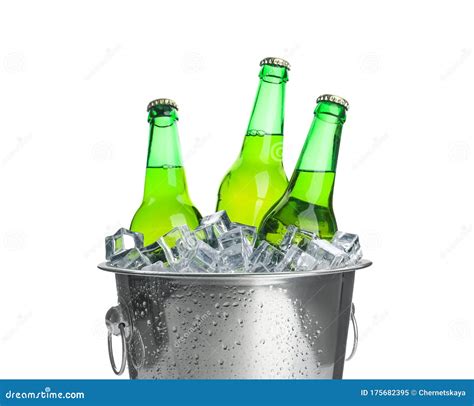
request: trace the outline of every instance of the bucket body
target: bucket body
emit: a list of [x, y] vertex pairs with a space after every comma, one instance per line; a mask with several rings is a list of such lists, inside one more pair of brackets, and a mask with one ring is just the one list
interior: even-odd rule
[[370, 262], [364, 261], [356, 266], [328, 272], [313, 271], [301, 273], [255, 274], [149, 274], [138, 271], [129, 271], [101, 265], [100, 269], [115, 272], [119, 306], [111, 309], [106, 317], [110, 334], [121, 334], [131, 379], [342, 379], [352, 300], [355, 270], [369, 266]]

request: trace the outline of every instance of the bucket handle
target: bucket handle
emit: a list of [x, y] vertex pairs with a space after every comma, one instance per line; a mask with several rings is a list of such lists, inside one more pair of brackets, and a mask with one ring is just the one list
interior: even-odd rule
[[117, 369], [115, 362], [113, 352], [112, 337], [112, 333], [109, 329], [108, 334], [108, 348], [109, 358], [113, 372], [117, 375], [123, 374], [126, 364], [127, 354], [127, 350], [125, 340], [125, 333], [124, 329], [125, 327], [123, 323], [120, 323], [118, 327], [119, 327], [120, 331], [122, 346], [122, 359], [120, 369]]
[[[113, 371], [116, 375], [122, 375], [125, 369], [127, 361], [127, 353], [126, 338], [130, 329], [122, 307], [119, 305], [109, 309], [106, 315], [105, 319], [108, 332], [107, 336], [109, 360]], [[117, 369], [113, 353], [112, 335], [121, 335], [122, 353], [122, 357], [120, 367], [121, 368]]]
[[355, 315], [355, 305], [351, 302], [351, 307], [350, 318], [353, 329], [353, 344], [352, 349], [350, 355], [346, 358], [346, 362], [347, 361], [351, 360], [354, 356], [357, 350], [358, 344], [358, 338], [359, 338], [357, 321]]

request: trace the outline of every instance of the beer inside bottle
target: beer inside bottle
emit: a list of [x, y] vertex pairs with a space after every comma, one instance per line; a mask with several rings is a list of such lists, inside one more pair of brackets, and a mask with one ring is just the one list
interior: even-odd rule
[[225, 176], [220, 186], [218, 195], [217, 210], [226, 210], [232, 221], [254, 226], [258, 226], [266, 212], [282, 195], [286, 189], [288, 182], [282, 163], [285, 86], [288, 79], [289, 63], [279, 58], [265, 58], [261, 63], [260, 78], [259, 85], [253, 109], [239, 157]]
[[148, 104], [150, 132], [144, 194], [142, 203], [132, 219], [131, 230], [143, 233], [145, 244], [150, 244], [175, 227], [187, 224], [191, 229], [198, 226], [201, 215], [192, 203], [188, 193], [185, 173], [182, 162], [177, 125], [177, 105], [169, 99], [157, 99]]
[[330, 240], [338, 229], [332, 203], [337, 161], [342, 128], [346, 119], [347, 101], [339, 97], [330, 95], [323, 95], [318, 98], [317, 105], [314, 112], [314, 118], [302, 151], [286, 192], [277, 204], [266, 214], [259, 231], [260, 237], [265, 238], [277, 246], [281, 241], [288, 225], [295, 225], [304, 230], [316, 233], [321, 238]]

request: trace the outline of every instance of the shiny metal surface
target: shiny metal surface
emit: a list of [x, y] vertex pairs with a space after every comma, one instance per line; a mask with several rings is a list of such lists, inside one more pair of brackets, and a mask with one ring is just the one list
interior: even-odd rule
[[339, 96], [329, 94], [325, 94], [320, 96], [319, 96], [316, 101], [318, 103], [321, 101], [328, 101], [336, 103], [341, 105], [347, 110], [349, 109], [349, 105], [348, 101], [343, 98]]
[[150, 109], [158, 105], [168, 105], [178, 110], [178, 106], [177, 106], [176, 102], [170, 99], [164, 98], [160, 98], [152, 101], [147, 105], [147, 111], [150, 111]]
[[[114, 321], [130, 327], [130, 334], [124, 334], [127, 350], [128, 369], [132, 379], [299, 379], [315, 379], [342, 378], [355, 272], [372, 264], [364, 260], [356, 266], [328, 272], [315, 271], [300, 273], [262, 274], [155, 274], [114, 268], [101, 263], [100, 268], [116, 274], [119, 309], [113, 311]], [[109, 334], [117, 329], [110, 327]]]
[[346, 359], [346, 361], [350, 361], [355, 355], [358, 347], [358, 326], [355, 314], [355, 306], [353, 302], [351, 305], [351, 309], [350, 318], [352, 326], [353, 332], [353, 344], [352, 349], [350, 354]]
[[108, 347], [109, 359], [113, 371], [116, 375], [120, 375], [124, 372], [126, 365], [127, 351], [125, 333], [124, 329], [124, 325], [122, 323], [118, 325], [118, 333], [114, 335], [120, 334], [121, 337], [122, 351], [121, 365], [119, 369], [117, 369], [113, 353], [112, 334], [113, 334], [111, 330], [108, 331]]
[[290, 66], [289, 62], [281, 58], [275, 57], [267, 57], [260, 61], [260, 66], [266, 65], [270, 65], [284, 67], [290, 70], [291, 66]]

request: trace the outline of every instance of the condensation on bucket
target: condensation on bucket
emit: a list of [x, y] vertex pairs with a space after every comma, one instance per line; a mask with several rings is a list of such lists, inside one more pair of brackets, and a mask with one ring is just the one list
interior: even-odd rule
[[132, 328], [132, 334], [127, 338], [128, 360], [130, 377], [134, 379], [272, 379], [310, 379], [341, 378], [342, 374], [354, 277], [354, 271], [320, 275], [315, 274], [302, 278], [289, 277], [267, 278], [179, 278], [153, 276], [116, 274], [116, 280], [120, 306], [124, 307]]

